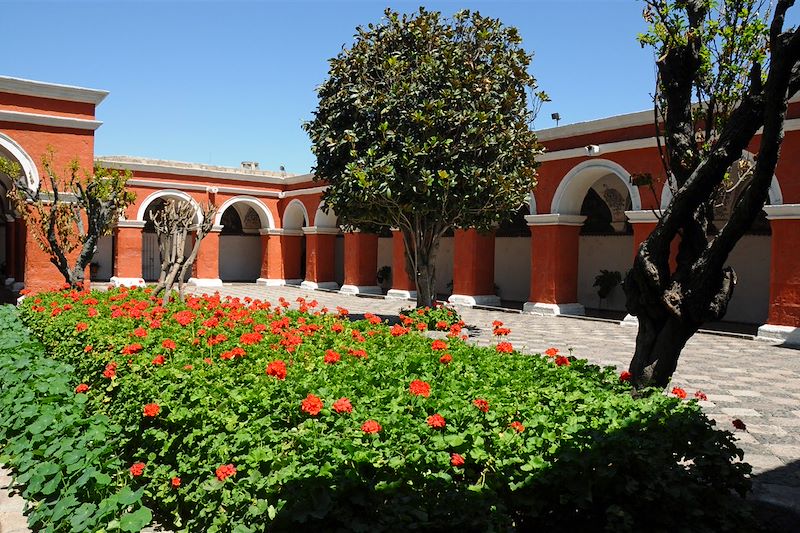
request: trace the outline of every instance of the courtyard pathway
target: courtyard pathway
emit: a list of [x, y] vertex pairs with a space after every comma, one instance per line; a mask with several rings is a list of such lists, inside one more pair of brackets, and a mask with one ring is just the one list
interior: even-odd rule
[[[690, 340], [683, 352], [672, 383], [685, 389], [690, 397], [698, 390], [705, 392], [709, 400], [700, 402], [706, 413], [717, 422], [718, 427], [734, 431], [748, 463], [754, 467], [754, 497], [800, 511], [800, 351], [738, 336], [699, 333]], [[626, 368], [634, 348], [636, 329], [613, 322], [578, 318], [536, 316], [498, 310], [461, 308], [461, 313], [466, 323], [477, 328], [473, 343], [492, 344], [492, 321], [501, 319], [512, 332], [507, 339], [517, 350], [538, 354], [551, 346], [598, 364]], [[263, 287], [250, 284], [227, 284], [218, 291], [224, 296], [249, 297], [276, 301], [281, 295], [292, 303], [299, 296], [315, 299], [332, 310], [339, 305], [354, 313], [370, 312], [381, 315], [394, 315], [402, 308], [414, 305], [408, 300], [388, 300], [381, 297], [353, 297], [325, 291], [310, 291], [295, 287]], [[28, 531], [21, 513], [22, 500], [9, 494], [7, 473], [0, 469], [0, 533]], [[732, 420], [739, 418], [746, 423], [747, 431], [734, 430]], [[192, 289], [197, 292], [214, 292], [208, 289]]]

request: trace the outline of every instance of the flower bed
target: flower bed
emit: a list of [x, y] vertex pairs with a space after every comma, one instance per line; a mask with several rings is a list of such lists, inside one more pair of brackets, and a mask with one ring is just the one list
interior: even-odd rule
[[[730, 490], [745, 491], [747, 466], [733, 462], [739, 453], [729, 433], [714, 430], [695, 402], [655, 394], [636, 400], [614, 371], [551, 352], [554, 357], [519, 355], [507, 341], [485, 349], [468, 345], [452, 330], [447, 339], [429, 339], [401, 325], [389, 327], [372, 315], [351, 323], [344, 310], [319, 309], [315, 302], [298, 301], [299, 309], [289, 310], [289, 303], [196, 298], [163, 309], [145, 290], [120, 290], [107, 293], [52, 292], [27, 298], [22, 307], [24, 321], [45, 346], [48, 355], [63, 366], [73, 404], [79, 400], [91, 416], [107, 416], [116, 448], [114, 483], [138, 495], [159, 520], [173, 528], [195, 531], [248, 531], [295, 528], [369, 530], [546, 528], [550, 530], [651, 529], [682, 523], [693, 530], [734, 528], [742, 513]], [[59, 493], [26, 495], [51, 510], [59, 505]], [[69, 531], [68, 519], [50, 514], [41, 522]], [[58, 433], [47, 444], [58, 445]], [[90, 493], [87, 503], [98, 504]]]

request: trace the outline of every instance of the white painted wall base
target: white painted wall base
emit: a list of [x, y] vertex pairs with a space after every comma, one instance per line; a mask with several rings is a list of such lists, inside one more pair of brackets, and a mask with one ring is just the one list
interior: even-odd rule
[[638, 329], [638, 318], [635, 316], [628, 314], [624, 317], [624, 318], [622, 322], [620, 324], [621, 326], [630, 327], [637, 327]]
[[256, 283], [257, 285], [274, 287], [275, 286], [282, 286], [286, 284], [286, 280], [282, 279], [268, 278], [257, 278]]
[[499, 307], [501, 302], [500, 298], [495, 295], [465, 295], [453, 294], [448, 298], [448, 302], [455, 305], [470, 306], [470, 307], [478, 305], [483, 306]]
[[578, 303], [558, 304], [552, 304], [535, 302], [526, 302], [523, 308], [523, 312], [541, 315], [574, 315], [581, 316], [585, 315], [585, 309], [583, 305]]
[[217, 278], [191, 278], [188, 280], [188, 284], [198, 287], [222, 287], [223, 283], [221, 279]]
[[141, 287], [145, 286], [145, 281], [141, 278], [129, 278], [113, 276], [110, 279], [111, 284], [115, 287], [127, 286], [128, 287]]
[[387, 293], [386, 298], [389, 299], [416, 299], [416, 291], [411, 291], [394, 289], [390, 289]]
[[312, 290], [321, 289], [339, 290], [339, 284], [334, 281], [326, 282], [317, 282], [304, 280], [300, 283], [301, 288]]
[[346, 285], [342, 285], [339, 291], [342, 294], [348, 294], [352, 295], [363, 294], [374, 294], [378, 295], [382, 294], [382, 289], [378, 286], [364, 286]]
[[783, 344], [791, 346], [800, 346], [800, 328], [778, 325], [764, 324], [758, 328], [758, 338], [767, 341], [781, 341]]

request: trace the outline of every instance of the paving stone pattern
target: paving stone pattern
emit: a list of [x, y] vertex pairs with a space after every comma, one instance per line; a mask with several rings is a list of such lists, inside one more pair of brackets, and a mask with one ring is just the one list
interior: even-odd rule
[[[800, 351], [738, 336], [698, 333], [686, 344], [672, 384], [684, 388], [691, 397], [697, 389], [706, 393], [708, 400], [700, 403], [706, 413], [723, 429], [734, 431], [747, 462], [753, 466], [754, 497], [800, 511]], [[492, 321], [501, 319], [512, 332], [506, 339], [519, 351], [539, 354], [551, 346], [598, 364], [626, 368], [634, 349], [636, 328], [621, 326], [616, 322], [577, 318], [537, 316], [499, 310], [459, 308], [464, 320], [478, 334], [470, 340], [480, 345], [493, 344]], [[314, 299], [331, 309], [341, 305], [353, 313], [370, 312], [381, 315], [395, 315], [401, 308], [413, 305], [412, 301], [341, 295], [335, 292], [306, 290], [295, 287], [263, 287], [250, 284], [227, 284], [218, 291], [224, 296], [249, 297], [276, 301], [281, 295], [293, 303], [298, 296]], [[22, 501], [19, 497], [9, 497], [7, 472], [0, 470], [0, 533], [28, 531], [21, 513]], [[739, 418], [748, 426], [746, 431], [734, 430], [732, 420]], [[194, 288], [197, 293], [214, 291]]]

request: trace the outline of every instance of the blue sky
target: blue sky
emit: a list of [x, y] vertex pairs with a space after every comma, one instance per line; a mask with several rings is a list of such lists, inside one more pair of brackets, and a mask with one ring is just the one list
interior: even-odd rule
[[0, 74], [109, 90], [110, 94], [97, 110], [104, 125], [96, 132], [96, 155], [130, 155], [235, 166], [244, 160], [259, 160], [262, 168], [275, 169], [284, 164], [288, 172], [308, 172], [314, 164], [307, 137], [300, 127], [316, 107], [315, 87], [327, 77], [327, 61], [351, 41], [355, 26], [381, 20], [385, 6], [412, 12], [420, 5], [449, 14], [466, 7], [497, 18], [520, 29], [524, 48], [535, 55], [530, 70], [553, 101], [544, 106], [535, 124], [540, 129], [554, 125], [549, 114], [558, 111], [564, 124], [650, 108], [654, 76], [652, 52], [639, 47], [635, 36], [645, 28], [641, 19], [642, 3], [635, 0], [404, 1], [366, 0], [212, 2], [208, 1], [90, 2], [32, 0], [24, 3], [0, 1], [5, 47]]

